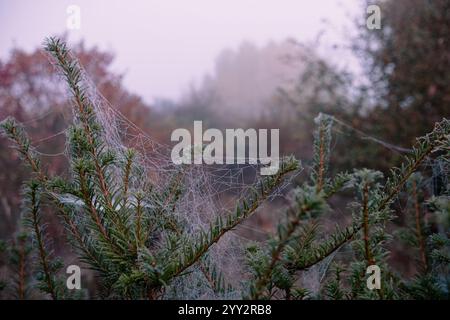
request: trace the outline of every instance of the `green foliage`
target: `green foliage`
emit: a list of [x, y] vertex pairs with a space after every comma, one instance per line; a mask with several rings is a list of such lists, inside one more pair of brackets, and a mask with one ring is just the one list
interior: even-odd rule
[[320, 113], [318, 117], [316, 117], [315, 121], [318, 127], [314, 135], [314, 139], [313, 148], [314, 149], [313, 158], [312, 179], [316, 187], [318, 192], [322, 190], [324, 186], [327, 182], [326, 180], [326, 176], [328, 169], [330, 153], [331, 137], [331, 129], [333, 121], [333, 118], [327, 115]]
[[346, 292], [342, 289], [342, 285], [341, 281], [342, 275], [345, 269], [340, 265], [336, 263], [333, 267], [334, 274], [334, 278], [333, 278], [326, 284], [325, 289], [325, 293], [327, 297], [328, 298], [332, 300], [341, 300], [345, 298], [346, 298]]
[[[404, 285], [403, 289], [406, 295], [414, 299], [448, 299], [450, 296], [449, 292], [450, 276], [449, 261], [450, 263], [450, 253], [449, 224], [445, 222], [448, 221], [449, 209], [448, 187], [443, 195], [437, 196], [433, 196], [426, 200], [427, 192], [425, 188], [426, 184], [423, 176], [419, 174], [415, 174], [409, 179], [408, 183], [409, 205], [407, 209], [408, 219], [408, 225], [398, 233], [401, 240], [414, 249], [415, 256], [414, 259], [417, 263], [417, 271], [412, 280]], [[429, 216], [425, 219], [425, 212], [429, 210]], [[435, 230], [437, 226], [437, 233]]]
[[27, 267], [27, 266], [31, 261], [31, 257], [30, 257], [32, 249], [29, 237], [25, 232], [20, 232], [9, 246], [5, 246], [9, 260], [8, 266], [11, 271], [12, 277], [6, 281], [3, 281], [3, 285], [10, 295], [16, 299], [28, 299], [32, 297], [32, 290], [31, 283], [32, 275]]
[[[427, 266], [416, 280], [400, 279], [391, 268], [388, 260], [391, 237], [386, 227], [394, 215], [393, 204], [407, 185], [408, 193], [412, 192], [419, 176], [415, 174], [424, 162], [438, 153], [441, 162], [448, 162], [445, 152], [449, 147], [450, 121], [443, 119], [430, 134], [420, 138], [401, 166], [392, 170], [386, 180], [380, 172], [364, 169], [330, 175], [330, 151], [334, 118], [323, 114], [316, 118], [317, 128], [314, 138], [314, 154], [309, 179], [290, 191], [288, 204], [275, 232], [267, 242], [249, 244], [246, 249], [247, 276], [243, 288], [231, 288], [218, 266], [209, 256], [210, 249], [227, 234], [253, 215], [281, 184], [285, 176], [300, 169], [300, 163], [292, 157], [284, 158], [277, 174], [263, 177], [236, 206], [234, 210], [217, 215], [207, 228], [192, 232], [185, 218], [175, 214], [179, 202], [185, 193], [184, 182], [185, 169], [181, 166], [165, 181], [154, 182], [140, 164], [141, 155], [136, 150], [114, 147], [107, 143], [107, 133], [100, 123], [95, 107], [84, 88], [81, 68], [64, 43], [56, 39], [49, 39], [46, 46], [60, 70], [70, 89], [74, 119], [67, 136], [70, 171], [67, 176], [50, 176], [45, 172], [23, 128], [12, 119], [5, 119], [1, 125], [4, 132], [15, 144], [25, 163], [31, 168], [32, 176], [25, 189], [24, 235], [11, 252], [12, 261], [19, 271], [27, 263], [29, 255], [34, 265], [32, 276], [21, 273], [14, 288], [20, 298], [26, 297], [29, 280], [47, 297], [58, 299], [71, 298], [58, 274], [63, 266], [53, 253], [41, 211], [44, 204], [54, 208], [79, 258], [97, 274], [102, 289], [101, 298], [158, 299], [165, 297], [166, 290], [173, 282], [199, 270], [211, 290], [222, 295], [241, 289], [243, 297], [254, 299], [300, 299], [325, 297], [331, 299], [392, 299], [406, 297], [442, 297], [448, 294], [448, 223], [445, 231], [427, 237]], [[348, 205], [351, 221], [347, 226], [337, 225], [325, 236], [323, 221], [335, 210], [329, 199], [344, 191], [353, 193], [354, 201]], [[448, 189], [427, 203], [421, 198], [419, 207], [432, 206], [438, 219], [448, 222]], [[381, 290], [369, 290], [366, 285], [366, 268], [375, 264], [381, 268]], [[320, 275], [319, 288], [314, 290], [303, 283], [302, 276], [324, 267], [325, 271]], [[328, 276], [328, 266], [333, 259], [338, 260], [333, 266], [331, 280]], [[338, 254], [345, 249], [351, 254], [343, 257]], [[416, 238], [414, 243], [426, 242]]]
[[[249, 297], [256, 299], [282, 298], [287, 299], [293, 298], [292, 292], [305, 292], [299, 297], [314, 296], [301, 286], [301, 274], [323, 263], [334, 256], [340, 249], [346, 246], [351, 250], [353, 257], [342, 260], [338, 265], [334, 265], [334, 276], [316, 293], [316, 297], [324, 296], [331, 299], [394, 299], [404, 297], [404, 287], [409, 287], [412, 291], [416, 290], [405, 280], [399, 279], [391, 269], [388, 260], [389, 253], [388, 244], [393, 238], [386, 230], [387, 223], [395, 216], [391, 206], [402, 190], [407, 181], [416, 177], [414, 173], [428, 156], [435, 152], [448, 148], [450, 125], [448, 120], [437, 123], [433, 132], [419, 139], [411, 155], [406, 156], [404, 164], [399, 168], [393, 169], [390, 177], [382, 185], [383, 173], [367, 169], [357, 170], [350, 174], [346, 173], [337, 174], [334, 179], [327, 176], [332, 121], [329, 117], [319, 116], [317, 120], [318, 129], [315, 137], [314, 160], [311, 171], [310, 183], [307, 182], [293, 190], [290, 204], [285, 217], [279, 224], [277, 234], [270, 239], [265, 246], [253, 245], [247, 249], [248, 265], [251, 275], [249, 282]], [[353, 213], [352, 225], [344, 228], [337, 225], [329, 237], [319, 237], [317, 220], [332, 211], [328, 203], [328, 198], [345, 189], [352, 189], [355, 195], [355, 201], [348, 206]], [[378, 265], [382, 271], [380, 290], [369, 290], [366, 284], [366, 268], [371, 265]], [[447, 256], [440, 251], [434, 251], [438, 260], [445, 263]], [[447, 241], [441, 241], [441, 248], [448, 253]], [[439, 274], [448, 277], [448, 270]], [[443, 201], [446, 207], [449, 202]]]
[[[27, 206], [26, 225], [33, 237], [37, 266], [37, 288], [54, 299], [63, 298], [65, 293], [56, 275], [62, 266], [54, 256], [48, 242], [45, 225], [40, 214], [41, 200], [56, 207], [72, 245], [76, 248], [81, 260], [98, 273], [106, 297], [157, 299], [174, 279], [182, 276], [194, 265], [200, 264], [208, 278], [215, 282], [214, 290], [225, 291], [224, 282], [216, 269], [204, 261], [209, 249], [229, 231], [248, 218], [282, 181], [285, 175], [298, 169], [298, 163], [292, 158], [283, 159], [277, 174], [265, 177], [246, 199], [238, 203], [234, 211], [226, 215], [219, 215], [207, 230], [192, 234], [184, 228], [185, 224], [173, 214], [183, 190], [183, 168], [176, 172], [161, 191], [156, 191], [149, 183], [137, 184], [138, 188], [131, 186], [135, 180], [147, 179], [137, 160], [141, 156], [134, 150], [116, 150], [106, 143], [105, 132], [97, 118], [94, 105], [83, 88], [81, 68], [63, 42], [52, 38], [47, 40], [46, 50], [52, 55], [69, 87], [72, 98], [74, 121], [67, 135], [70, 166], [70, 179], [57, 176], [49, 177], [44, 172], [26, 134], [21, 126], [9, 118], [2, 122], [3, 131], [13, 141], [25, 161], [31, 168], [34, 177], [28, 184], [26, 195]], [[121, 172], [119, 180], [116, 172]]]
[[373, 128], [380, 137], [389, 137], [394, 143], [402, 144], [426, 133], [440, 117], [448, 117], [450, 108], [448, 98], [450, 93], [448, 83], [449, 79], [447, 70], [450, 66], [448, 56], [450, 26], [448, 22], [449, 18], [450, 6], [449, 2], [445, 0], [428, 1], [424, 0], [382, 0], [370, 1], [366, 0], [366, 5], [378, 5], [382, 13], [382, 28], [374, 32], [365, 27], [365, 20], [361, 18], [361, 24], [358, 29], [361, 33], [359, 38], [354, 43], [366, 69], [370, 80], [363, 94], [372, 94], [375, 99], [377, 108], [370, 112], [367, 120], [375, 119], [384, 125]]
[[37, 287], [43, 292], [51, 296], [52, 299], [59, 299], [65, 297], [64, 293], [65, 289], [64, 283], [57, 278], [56, 274], [60, 271], [63, 266], [62, 262], [58, 259], [53, 257], [53, 253], [49, 245], [50, 240], [45, 232], [46, 226], [43, 224], [40, 212], [40, 201], [39, 184], [37, 181], [31, 180], [26, 187], [24, 197], [25, 201], [24, 206], [25, 210], [23, 220], [26, 230], [29, 230], [32, 244], [36, 249], [36, 256], [35, 260], [37, 261], [36, 273]]

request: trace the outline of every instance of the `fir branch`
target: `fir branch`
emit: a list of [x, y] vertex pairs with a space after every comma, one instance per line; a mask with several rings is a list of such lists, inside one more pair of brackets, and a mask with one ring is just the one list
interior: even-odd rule
[[225, 221], [219, 216], [215, 223], [211, 225], [207, 233], [203, 232], [184, 246], [181, 258], [173, 265], [167, 266], [165, 272], [164, 279], [170, 279], [179, 275], [199, 260], [208, 250], [212, 245], [219, 241], [221, 237], [241, 223], [253, 214], [260, 205], [282, 181], [282, 179], [286, 174], [299, 169], [299, 163], [292, 158], [288, 158], [281, 162], [280, 169], [275, 175], [264, 177], [260, 183], [260, 186], [254, 190], [248, 200], [242, 200], [235, 210], [234, 214], [228, 216]]
[[29, 202], [26, 207], [29, 211], [25, 217], [25, 221], [32, 231], [37, 247], [39, 260], [39, 264], [43, 274], [42, 287], [43, 291], [49, 294], [53, 300], [57, 300], [59, 297], [56, 286], [55, 279], [55, 270], [54, 263], [51, 259], [49, 251], [45, 242], [46, 236], [44, 233], [44, 228], [41, 224], [39, 197], [38, 193], [39, 191], [39, 184], [35, 181], [31, 180], [28, 185], [25, 195], [25, 199]]
[[2, 130], [7, 137], [14, 142], [15, 148], [21, 156], [30, 167], [32, 171], [36, 174], [38, 179], [45, 180], [46, 178], [41, 169], [40, 161], [31, 145], [30, 139], [25, 132], [22, 126], [17, 123], [15, 119], [11, 117], [8, 117], [1, 122], [0, 121], [0, 126]]
[[232, 291], [233, 289], [231, 285], [225, 283], [225, 280], [223, 275], [220, 271], [211, 261], [208, 255], [205, 255], [198, 264], [200, 270], [204, 276], [213, 291], [217, 294], [223, 295], [227, 293]]
[[315, 121], [318, 126], [318, 128], [314, 136], [313, 150], [314, 148], [312, 179], [316, 188], [316, 192], [319, 193], [323, 188], [325, 184], [325, 178], [328, 167], [330, 147], [331, 141], [331, 129], [333, 121], [333, 118], [325, 114], [320, 113], [316, 118]]
[[450, 121], [444, 118], [441, 122], [436, 123], [433, 131], [422, 137], [418, 138], [415, 145], [412, 150], [412, 155], [406, 156], [400, 168], [396, 168], [391, 171], [391, 176], [386, 183], [384, 192], [385, 196], [379, 206], [378, 210], [382, 210], [391, 203], [391, 202], [399, 193], [409, 178], [420, 166], [426, 158], [439, 149], [445, 148], [450, 142]]
[[312, 216], [323, 211], [326, 206], [325, 203], [324, 198], [309, 188], [306, 187], [295, 194], [295, 207], [289, 209], [286, 214], [286, 221], [278, 226], [278, 232], [277, 236], [273, 241], [274, 245], [271, 251], [269, 261], [266, 268], [262, 272], [258, 272], [258, 275], [254, 285], [252, 285], [251, 292], [251, 297], [254, 299], [260, 299], [269, 282], [271, 281], [276, 265], [281, 259], [290, 241], [292, 241], [295, 233], [299, 230], [301, 220], [307, 215]]
[[413, 179], [411, 188], [414, 205], [415, 219], [415, 223], [416, 235], [418, 240], [420, 256], [421, 261], [423, 265], [423, 269], [425, 270], [429, 269], [428, 268], [425, 245], [422, 229], [422, 225], [420, 207], [418, 196], [417, 185], [417, 183], [415, 179]]
[[133, 162], [136, 155], [134, 150], [128, 148], [125, 154], [125, 163], [123, 175], [123, 183], [122, 181], [123, 187], [123, 193], [122, 198], [123, 196], [123, 202], [122, 207], [126, 207], [128, 199], [128, 192], [130, 180], [130, 176]]
[[13, 296], [18, 299], [22, 300], [31, 298], [31, 289], [30, 284], [32, 281], [32, 275], [31, 256], [32, 248], [29, 235], [25, 231], [20, 231], [12, 243], [8, 246], [7, 251], [9, 265], [9, 269], [12, 273], [9, 281], [10, 289], [9, 291], [14, 291]]
[[70, 51], [65, 44], [58, 39], [52, 38], [47, 39], [45, 49], [54, 57], [66, 80], [70, 88], [75, 105], [75, 113], [79, 119], [87, 140], [88, 151], [90, 154], [94, 163], [96, 175], [107, 207], [113, 212], [111, 195], [104, 172], [104, 166], [101, 165], [100, 159], [102, 147], [102, 143], [99, 139], [101, 134], [101, 127], [96, 120], [96, 116], [94, 111], [92, 102], [88, 98], [81, 85], [82, 77], [82, 71], [76, 59], [71, 58]]
[[145, 242], [145, 238], [142, 237], [143, 233], [142, 227], [143, 209], [142, 204], [143, 198], [143, 194], [139, 193], [137, 193], [135, 197], [136, 201], [136, 222], [135, 227], [136, 247], [136, 251], [140, 248], [144, 246]]
[[372, 265], [376, 262], [373, 259], [370, 247], [369, 228], [369, 210], [368, 206], [369, 198], [369, 188], [368, 183], [364, 183], [363, 190], [363, 200], [362, 198], [363, 204], [362, 212], [363, 214], [363, 237], [365, 248], [365, 255], [368, 265]]
[[347, 295], [342, 286], [342, 274], [345, 270], [343, 266], [337, 263], [334, 263], [333, 268], [334, 273], [334, 277], [325, 287], [327, 297], [334, 300], [341, 300], [347, 297]]
[[351, 181], [352, 177], [352, 175], [346, 172], [342, 173], [338, 173], [333, 179], [330, 183], [325, 186], [324, 187], [324, 197], [327, 199], [331, 197], [338, 192], [350, 186], [349, 182]]
[[[427, 157], [432, 153], [448, 145], [450, 132], [450, 120], [444, 119], [436, 124], [434, 130], [430, 133], [417, 139], [417, 142], [413, 149], [412, 155], [406, 156], [404, 161], [400, 168], [391, 171], [391, 176], [387, 181], [380, 200], [370, 210], [374, 212], [381, 212], [385, 210], [399, 194], [402, 188], [411, 175], [416, 171]], [[328, 255], [332, 253], [348, 241], [354, 238], [354, 235], [363, 228], [363, 224], [357, 224], [356, 226], [347, 228], [344, 233], [339, 235], [339, 240], [333, 244], [325, 243], [325, 248], [320, 248], [323, 254], [319, 254], [319, 259], [312, 259], [309, 262], [300, 264], [299, 269], [306, 269], [321, 261]]]
[[340, 227], [337, 227], [334, 233], [325, 240], [320, 243], [312, 248], [311, 253], [295, 263], [292, 267], [297, 271], [307, 270], [308, 269], [327, 258], [335, 252], [349, 241], [353, 239], [359, 228], [349, 227], [344, 228], [342, 231]]

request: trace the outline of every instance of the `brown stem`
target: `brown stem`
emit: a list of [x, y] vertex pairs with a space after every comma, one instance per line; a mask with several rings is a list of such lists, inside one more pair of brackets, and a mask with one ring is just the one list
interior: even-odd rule
[[112, 205], [109, 191], [106, 185], [105, 178], [99, 162], [98, 158], [94, 144], [94, 140], [89, 126], [84, 116], [84, 105], [79, 95], [75, 95], [75, 100], [78, 107], [79, 111], [82, 116], [83, 127], [86, 133], [90, 147], [90, 153], [93, 158], [96, 171], [99, 181], [101, 190], [107, 203], [108, 208], [112, 209]]
[[376, 263], [375, 262], [372, 256], [370, 249], [369, 227], [369, 213], [368, 206], [369, 188], [367, 183], [366, 183], [363, 188], [363, 230], [364, 236], [363, 236], [365, 247], [365, 252], [366, 258], [368, 265], [372, 265]]
[[123, 195], [124, 199], [123, 203], [123, 207], [126, 207], [127, 202], [128, 198], [129, 176], [130, 177], [132, 162], [131, 156], [127, 161], [125, 168], [125, 172], [123, 181], [124, 187]]
[[420, 251], [420, 255], [424, 270], [427, 270], [428, 266], [427, 265], [427, 261], [425, 248], [425, 244], [422, 232], [421, 221], [420, 206], [417, 191], [417, 186], [416, 181], [412, 181], [412, 195], [414, 200], [415, 214], [415, 220], [416, 232], [419, 244]]
[[102, 223], [99, 215], [96, 209], [93, 204], [87, 188], [86, 178], [84, 173], [81, 169], [79, 173], [80, 181], [81, 193], [82, 193], [86, 206], [88, 206], [91, 218], [103, 236], [107, 241], [111, 242], [107, 233]]
[[37, 214], [38, 214], [38, 209], [36, 205], [36, 190], [31, 190], [31, 198], [32, 208], [31, 210], [34, 232], [36, 236], [36, 241], [38, 245], [39, 256], [40, 258], [43, 270], [45, 281], [47, 284], [48, 290], [53, 300], [57, 300], [57, 297], [53, 282], [51, 278], [51, 274], [49, 265], [47, 260], [47, 256], [44, 245], [41, 233], [41, 230], [39, 226]]
[[320, 130], [319, 136], [320, 135], [319, 139], [320, 143], [319, 150], [319, 163], [317, 180], [316, 191], [318, 193], [322, 190], [323, 186], [324, 173], [325, 169], [325, 148], [324, 143], [325, 145], [324, 137], [324, 133], [322, 127]]
[[141, 199], [139, 196], [137, 199], [136, 214], [137, 214], [136, 229], [137, 247], [137, 248], [143, 246], [143, 240], [141, 237], [141, 218], [142, 214]]
[[18, 294], [18, 298], [21, 300], [25, 299], [25, 277], [26, 279], [25, 273], [26, 275], [25, 268], [25, 240], [18, 240], [20, 241], [19, 262], [19, 275]]

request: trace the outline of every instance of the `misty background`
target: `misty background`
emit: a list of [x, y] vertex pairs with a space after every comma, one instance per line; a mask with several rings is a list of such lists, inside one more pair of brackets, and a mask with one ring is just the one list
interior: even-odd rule
[[[220, 1], [203, 0], [181, 1], [112, 1], [0, 0], [0, 121], [11, 115], [22, 123], [50, 173], [67, 173], [65, 132], [72, 118], [65, 86], [41, 48], [45, 37], [57, 36], [69, 41], [69, 46], [99, 91], [115, 108], [157, 142], [171, 145], [170, 134], [176, 128], [192, 128], [193, 120], [203, 120], [205, 128], [280, 128], [280, 155], [295, 155], [307, 167], [311, 162], [314, 119], [321, 112], [329, 114], [345, 124], [333, 132], [331, 173], [366, 167], [388, 173], [418, 137], [432, 130], [436, 122], [450, 114], [450, 0], [361, 0], [271, 1], [238, 0]], [[8, 141], [0, 137], [0, 239], [9, 239], [16, 233], [21, 210], [21, 184], [30, 176]], [[274, 201], [248, 223], [255, 230], [273, 231], [280, 205]], [[397, 268], [407, 276], [415, 273], [414, 254], [395, 241], [392, 256]], [[50, 232], [54, 235], [56, 251], [61, 252], [66, 242], [53, 212], [46, 212]], [[381, 30], [369, 30], [366, 25], [368, 4], [377, 4], [381, 9]], [[70, 4], [81, 8], [81, 30], [69, 30], [66, 25], [69, 15], [66, 10]], [[332, 204], [343, 213], [338, 217], [330, 217], [330, 225], [345, 218], [347, 199], [340, 198]], [[407, 210], [399, 204], [395, 225], [404, 226]], [[430, 165], [423, 171], [434, 178], [444, 176]], [[261, 233], [246, 231], [242, 236], [261, 241]]]
[[[326, 46], [321, 47], [321, 52], [336, 63], [352, 64], [348, 50], [337, 52], [335, 46], [344, 46], [353, 19], [365, 17], [361, 13], [362, 4], [359, 0], [279, 1], [270, 0], [266, 1], [247, 0], [215, 1], [201, 0], [187, 1], [122, 1], [118, 0], [76, 1], [59, 1], [51, 0], [31, 1], [21, 0], [15, 1], [1, 0], [0, 5], [0, 58], [6, 58], [14, 46], [30, 51], [41, 45], [45, 36], [66, 34], [70, 42], [84, 40], [87, 46], [95, 45], [116, 55], [111, 70], [125, 74], [124, 81], [126, 87], [144, 98], [148, 104], [159, 98], [179, 99], [189, 90], [190, 85], [201, 85], [205, 76], [216, 74], [220, 58], [228, 52], [247, 51], [246, 55], [251, 55], [249, 45], [262, 50], [266, 56], [261, 63], [262, 67], [267, 61], [271, 66], [271, 71], [259, 70], [248, 76], [255, 77], [255, 81], [265, 82], [264, 77], [269, 78], [276, 70], [276, 55], [286, 39], [295, 39], [302, 42], [316, 42], [319, 38]], [[71, 5], [77, 5], [81, 10], [81, 28], [77, 30], [68, 29], [66, 24], [70, 14], [65, 11]], [[244, 77], [247, 70], [242, 70]]]

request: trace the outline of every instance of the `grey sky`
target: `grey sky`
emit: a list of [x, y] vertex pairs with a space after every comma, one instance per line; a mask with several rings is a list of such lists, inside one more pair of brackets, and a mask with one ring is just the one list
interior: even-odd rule
[[[22, 48], [31, 49], [41, 44], [45, 36], [61, 34], [67, 30], [70, 40], [85, 39], [88, 45], [96, 44], [103, 48], [114, 51], [116, 55], [114, 70], [126, 73], [125, 83], [130, 90], [139, 94], [149, 102], [156, 97], [178, 98], [192, 81], [200, 81], [204, 74], [212, 72], [215, 58], [223, 48], [236, 48], [242, 41], [249, 40], [261, 46], [271, 40], [279, 41], [289, 37], [302, 41], [311, 41], [325, 25], [322, 20], [327, 19], [331, 31], [330, 42], [339, 42], [343, 33], [343, 27], [350, 24], [349, 16], [354, 16], [360, 9], [360, 0], [219, 0], [191, 0], [187, 1], [157, 0], [138, 1], [134, 0], [121, 1], [115, 0], [41, 0], [37, 1], [25, 0], [0, 0], [0, 57], [4, 59], [14, 44]], [[77, 5], [81, 8], [81, 30], [70, 31], [66, 29], [67, 7], [72, 4]]]

